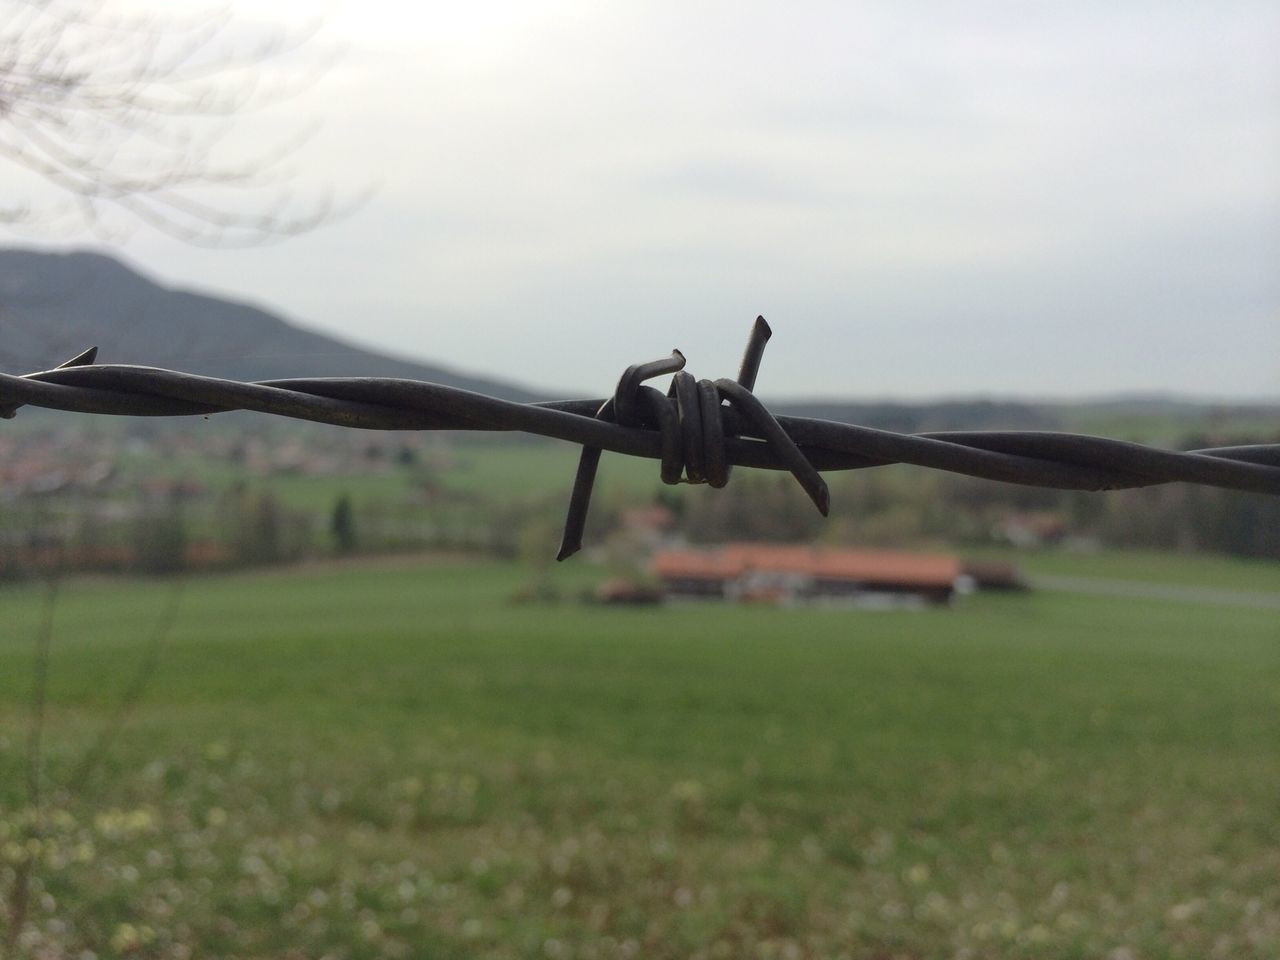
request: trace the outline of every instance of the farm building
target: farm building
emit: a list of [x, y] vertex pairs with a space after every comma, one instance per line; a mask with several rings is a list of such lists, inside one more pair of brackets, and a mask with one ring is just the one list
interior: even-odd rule
[[839, 602], [871, 606], [913, 606], [945, 603], [968, 584], [961, 562], [954, 556], [891, 551], [742, 543], [701, 550], [689, 549], [659, 551], [653, 558], [649, 568], [671, 597], [774, 603]]

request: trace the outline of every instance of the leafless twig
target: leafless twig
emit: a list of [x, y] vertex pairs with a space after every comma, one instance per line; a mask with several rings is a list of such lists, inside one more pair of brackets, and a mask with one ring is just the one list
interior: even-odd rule
[[[315, 24], [295, 30], [249, 31], [224, 11], [186, 17], [169, 15], [120, 16], [95, 0], [66, 0], [62, 3], [0, 0], [0, 157], [59, 189], [66, 203], [18, 202], [0, 206], [0, 221], [54, 227], [71, 224], [115, 240], [140, 223], [199, 246], [243, 246], [271, 241], [313, 229], [357, 205], [358, 198], [337, 201], [329, 195], [296, 201], [289, 186], [296, 174], [289, 163], [314, 132], [304, 124], [271, 138], [251, 155], [227, 159], [226, 145], [238, 119], [309, 87], [328, 66], [314, 56], [298, 57], [317, 33]], [[249, 201], [231, 199], [228, 190], [240, 190]]]

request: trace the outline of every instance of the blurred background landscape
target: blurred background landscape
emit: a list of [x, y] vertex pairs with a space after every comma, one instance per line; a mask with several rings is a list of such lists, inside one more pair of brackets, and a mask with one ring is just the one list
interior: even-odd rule
[[[726, 489], [661, 485], [656, 463], [605, 454], [581, 556], [554, 563], [578, 448], [518, 434], [353, 431], [244, 413], [148, 420], [22, 408], [0, 424], [0, 960], [499, 958], [838, 958], [1274, 958], [1280, 947], [1280, 498], [1182, 484], [1096, 494], [1017, 487], [902, 465], [830, 474], [831, 514], [824, 521], [789, 475], [738, 469]], [[700, 376], [730, 374], [751, 317], [764, 312], [776, 330], [756, 391], [773, 411], [905, 432], [1012, 429], [1078, 432], [1177, 449], [1280, 442], [1280, 138], [1277, 11], [1244, 1], [1205, 9], [837, 4], [730, 10], [713, 3], [622, 9], [573, 3], [333, 7], [319, 23], [308, 6], [282, 0], [222, 15], [190, 5], [0, 3], [0, 373], [38, 372], [97, 345], [100, 359], [248, 380], [317, 376], [409, 376], [519, 401], [607, 396], [625, 366], [681, 347]]]
[[[175, 420], [117, 419], [24, 408], [0, 435], [0, 545], [3, 894], [8, 949], [17, 956], [580, 957], [1270, 956], [1280, 941], [1275, 789], [1280, 759], [1280, 499], [1182, 485], [1096, 495], [1009, 486], [903, 466], [831, 475], [833, 512], [824, 522], [786, 475], [741, 470], [726, 489], [661, 486], [653, 463], [607, 455], [583, 556], [553, 563], [576, 447], [517, 435], [356, 432], [241, 413]], [[418, 376], [518, 399], [540, 399], [530, 388], [356, 350], [239, 303], [158, 285], [110, 256], [0, 251], [11, 369], [46, 368], [103, 332], [146, 361], [231, 377], [324, 374]], [[1181, 448], [1280, 440], [1276, 405], [1163, 398], [1088, 401], [787, 402], [776, 409], [905, 431], [978, 428], [1075, 430]], [[707, 574], [708, 558], [748, 551], [758, 558], [744, 570]], [[824, 581], [806, 566], [818, 555], [856, 572]]]
[[[36, 576], [48, 564], [83, 572], [176, 573], [345, 556], [445, 550], [538, 563], [535, 553], [551, 553], [575, 459], [570, 445], [520, 436], [352, 431], [244, 414], [193, 420], [107, 419], [30, 410], [5, 428], [0, 577]], [[905, 467], [834, 476], [833, 516], [824, 523], [785, 475], [746, 475], [723, 492], [660, 486], [651, 464], [612, 457], [591, 537], [630, 576], [641, 576], [658, 538], [710, 544], [738, 540], [873, 546], [945, 546], [980, 552], [1035, 547], [1087, 553], [1119, 548], [1280, 559], [1280, 501], [1268, 497], [1184, 486], [1096, 494], [1017, 487]], [[245, 304], [160, 285], [101, 253], [61, 254], [12, 249], [0, 252], [0, 286], [5, 290], [6, 359], [11, 370], [45, 370], [108, 335], [107, 359], [245, 380], [327, 375], [413, 377], [520, 401], [575, 398], [543, 396], [530, 388], [350, 347]], [[1280, 403], [1208, 402], [1170, 396], [1048, 402], [983, 399], [894, 402], [795, 400], [775, 405], [776, 412], [848, 422], [902, 432], [979, 429], [1066, 430], [1184, 449], [1280, 441]]]

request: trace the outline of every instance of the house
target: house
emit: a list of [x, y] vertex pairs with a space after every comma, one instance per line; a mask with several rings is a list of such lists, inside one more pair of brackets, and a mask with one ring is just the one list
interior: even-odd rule
[[599, 585], [589, 597], [591, 601], [608, 605], [642, 606], [657, 604], [663, 600], [662, 592], [651, 585], [643, 584], [624, 578], [613, 578]]
[[1031, 548], [1061, 544], [1068, 532], [1067, 520], [1059, 514], [1051, 511], [1023, 511], [1006, 513], [993, 530], [995, 538], [1020, 548]]
[[646, 553], [658, 549], [675, 545], [678, 541], [673, 535], [677, 525], [676, 516], [669, 508], [661, 504], [654, 503], [649, 505], [625, 508], [621, 512], [621, 525], [617, 535], [638, 547]]
[[969, 583], [958, 558], [948, 555], [862, 549], [844, 549], [787, 545], [737, 543], [702, 550], [688, 549], [658, 551], [650, 563], [650, 574], [660, 580], [669, 596], [780, 604], [803, 603], [847, 603], [852, 605], [896, 607], [946, 603]]
[[1029, 587], [1014, 564], [1002, 561], [978, 560], [965, 560], [962, 564], [962, 573], [969, 578], [975, 590], [1014, 591], [1025, 591]]

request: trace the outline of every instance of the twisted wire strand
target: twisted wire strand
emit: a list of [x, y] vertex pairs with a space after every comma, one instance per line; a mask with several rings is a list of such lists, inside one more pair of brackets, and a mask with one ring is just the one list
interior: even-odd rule
[[[570, 501], [559, 560], [579, 550], [598, 462], [603, 450], [660, 461], [662, 481], [725, 485], [733, 465], [789, 471], [825, 516], [830, 498], [820, 471], [849, 470], [904, 463], [1009, 483], [1053, 488], [1099, 491], [1181, 482], [1280, 496], [1280, 444], [1222, 447], [1180, 452], [1099, 437], [1039, 431], [965, 431], [904, 434], [812, 418], [774, 416], [752, 393], [770, 328], [757, 317], [736, 379], [696, 380], [683, 370], [686, 358], [677, 350], [665, 358], [627, 368], [611, 398], [520, 403], [433, 383], [391, 378], [305, 378], [242, 382], [142, 366], [96, 364], [96, 347], [53, 369], [24, 376], [0, 374], [0, 416], [10, 418], [24, 405], [87, 413], [138, 416], [191, 416], [241, 410], [364, 429], [519, 431], [573, 442], [583, 447]], [[646, 384], [648, 379], [674, 374], [665, 394]]]

